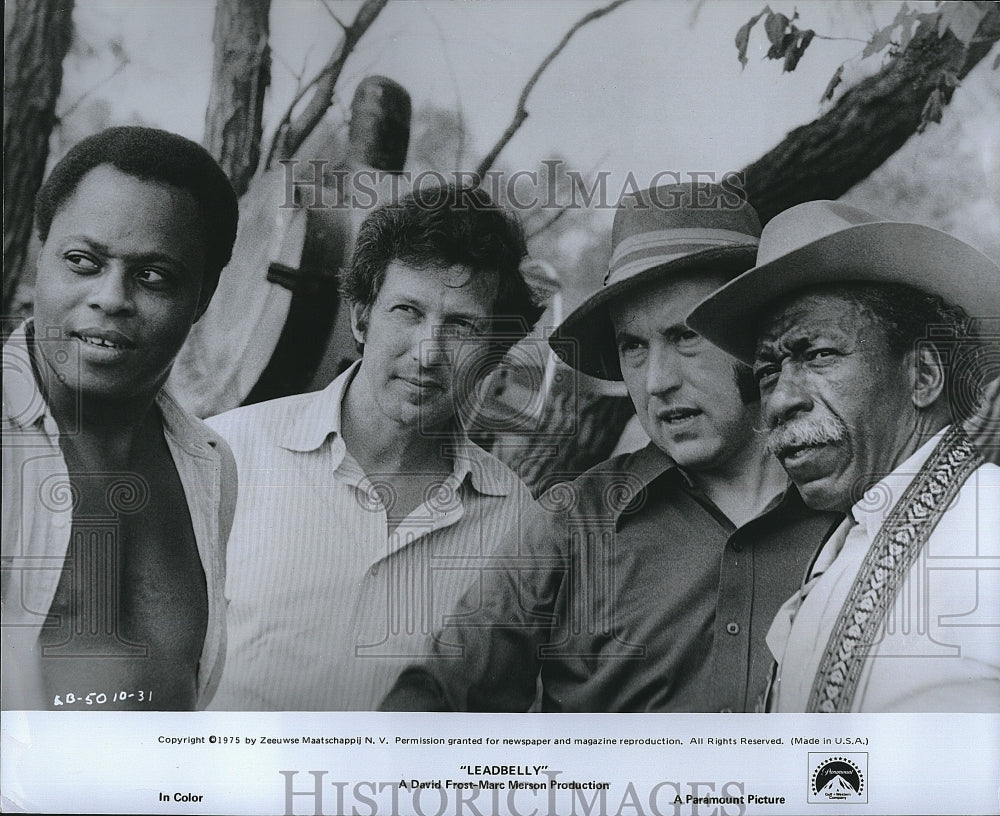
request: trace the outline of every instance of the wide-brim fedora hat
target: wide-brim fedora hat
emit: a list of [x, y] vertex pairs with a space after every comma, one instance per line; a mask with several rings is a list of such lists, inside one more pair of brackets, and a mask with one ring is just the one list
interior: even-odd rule
[[612, 229], [612, 255], [603, 288], [586, 300], [565, 319], [548, 340], [571, 366], [585, 373], [606, 380], [622, 380], [608, 304], [643, 287], [659, 283], [674, 275], [701, 271], [726, 274], [733, 278], [752, 266], [755, 260], [761, 228], [757, 214], [739, 188], [701, 182], [663, 185], [623, 196], [617, 208]]
[[690, 327], [739, 360], [752, 364], [761, 314], [773, 302], [800, 289], [823, 284], [858, 282], [905, 284], [941, 298], [948, 304], [962, 308], [972, 317], [1000, 317], [1000, 267], [981, 252], [946, 232], [916, 223], [885, 221], [862, 209], [836, 201], [810, 201], [791, 208], [775, 216], [762, 231], [757, 265], [708, 296], [693, 310], [687, 321]]

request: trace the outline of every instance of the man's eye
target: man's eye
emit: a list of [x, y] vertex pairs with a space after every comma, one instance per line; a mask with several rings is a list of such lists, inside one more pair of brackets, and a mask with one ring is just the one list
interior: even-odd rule
[[162, 270], [147, 267], [141, 269], [136, 272], [136, 279], [145, 284], [151, 286], [161, 286], [166, 284], [170, 281], [168, 275]]
[[100, 265], [95, 259], [83, 253], [77, 252], [68, 252], [64, 257], [67, 263], [73, 271], [82, 274], [89, 274], [99, 271]]
[[754, 376], [759, 386], [765, 386], [770, 384], [775, 380], [779, 373], [779, 367], [775, 365], [765, 365], [754, 368]]
[[834, 349], [826, 348], [820, 348], [818, 349], [810, 350], [806, 355], [806, 360], [827, 360], [837, 355], [837, 353]]
[[690, 344], [700, 339], [700, 335], [696, 331], [689, 330], [681, 333], [678, 337], [678, 342], [686, 344]]
[[449, 340], [462, 339], [468, 337], [471, 333], [471, 329], [470, 325], [462, 322], [455, 321], [444, 323], [436, 327], [435, 332], [436, 339]]

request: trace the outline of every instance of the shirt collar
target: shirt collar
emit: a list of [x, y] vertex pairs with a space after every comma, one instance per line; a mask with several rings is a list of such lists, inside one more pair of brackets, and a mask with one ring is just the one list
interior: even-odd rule
[[[3, 419], [22, 429], [34, 428], [41, 420], [46, 429], [56, 427], [45, 398], [38, 386], [32, 364], [28, 335], [33, 326], [33, 321], [29, 318], [10, 335], [2, 350], [3, 380]], [[207, 454], [216, 443], [214, 435], [201, 423], [184, 410], [166, 389], [162, 387], [155, 400], [161, 414], [164, 430], [178, 445], [193, 454]]]
[[2, 370], [3, 420], [25, 430], [34, 426], [48, 414], [47, 405], [39, 389], [34, 375], [27, 335], [31, 320], [26, 320], [9, 337], [2, 350]]
[[[280, 444], [288, 450], [305, 452], [316, 451], [332, 433], [335, 437], [333, 444], [337, 467], [346, 452], [342, 437], [342, 401], [347, 389], [360, 367], [360, 359], [342, 373], [325, 389], [310, 397], [296, 418], [291, 421]], [[474, 443], [463, 430], [459, 430], [448, 448], [453, 464], [453, 473], [459, 485], [468, 480], [476, 491], [484, 495], [507, 496], [515, 489], [517, 478], [505, 465]]]
[[460, 485], [468, 479], [476, 491], [483, 495], [498, 496], [508, 496], [514, 489], [518, 478], [494, 456], [486, 452], [471, 440], [464, 431], [460, 431], [452, 455], [453, 473]]
[[863, 497], [851, 508], [850, 515], [857, 524], [864, 528], [870, 538], [877, 534], [886, 516], [904, 493], [930, 456], [934, 449], [950, 426], [946, 426], [925, 443], [895, 469], [866, 491]]
[[291, 420], [279, 444], [289, 450], [301, 452], [316, 451], [332, 433], [341, 438], [342, 400], [348, 386], [357, 372], [361, 362], [359, 359], [338, 376], [324, 389], [314, 394], [305, 395], [306, 402], [296, 417]]

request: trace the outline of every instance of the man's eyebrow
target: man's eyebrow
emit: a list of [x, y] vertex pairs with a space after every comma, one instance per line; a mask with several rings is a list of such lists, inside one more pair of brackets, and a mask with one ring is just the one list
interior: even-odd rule
[[679, 322], [662, 330], [661, 335], [671, 341], [675, 341], [684, 335], [694, 331], [683, 322]]
[[[179, 257], [161, 252], [151, 251], [129, 254], [125, 256], [126, 260], [133, 262], [168, 262], [186, 268], [186, 264]], [[111, 249], [101, 242], [87, 235], [67, 235], [60, 242], [61, 246], [70, 243], [83, 243], [96, 252], [107, 255], [111, 254]]]
[[637, 340], [641, 339], [634, 333], [624, 329], [615, 332], [615, 339], [618, 344], [626, 340]]

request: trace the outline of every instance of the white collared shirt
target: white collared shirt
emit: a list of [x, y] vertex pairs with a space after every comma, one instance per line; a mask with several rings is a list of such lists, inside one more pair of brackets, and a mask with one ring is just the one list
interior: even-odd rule
[[453, 471], [439, 488], [388, 534], [385, 487], [375, 475], [366, 475], [346, 447], [341, 432], [341, 401], [358, 367], [358, 362], [322, 391], [293, 396], [230, 411], [208, 421], [232, 445], [238, 464], [240, 487], [237, 511], [229, 546], [229, 646], [226, 671], [212, 708], [234, 710], [374, 710], [403, 668], [428, 653], [428, 636], [441, 625], [456, 600], [479, 578], [479, 569], [498, 543], [517, 532], [522, 514], [532, 502], [529, 491], [506, 466], [463, 436], [452, 445]]
[[[865, 661], [853, 706], [854, 711], [875, 712], [955, 711], [1000, 711], [1000, 467], [984, 463], [972, 473], [933, 531], [915, 562], [911, 567]], [[910, 485], [947, 429], [921, 446], [911, 457], [871, 488], [821, 550], [804, 590], [790, 598], [778, 613], [766, 639], [778, 663], [778, 681], [772, 693], [771, 711], [805, 712], [816, 674], [833, 628], [863, 562], [888, 513]]]

